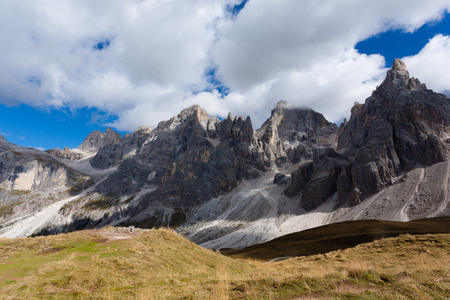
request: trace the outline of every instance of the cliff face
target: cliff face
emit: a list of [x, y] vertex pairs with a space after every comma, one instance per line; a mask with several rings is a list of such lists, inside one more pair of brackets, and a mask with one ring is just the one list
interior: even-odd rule
[[10, 224], [17, 224], [17, 221], [33, 214], [65, 198], [78, 193], [90, 187], [93, 183], [92, 178], [73, 169], [64, 164], [63, 162], [49, 154], [36, 149], [21, 147], [8, 142], [3, 138], [0, 142], [0, 229], [8, 229]]
[[269, 161], [274, 162], [278, 165], [282, 165], [286, 163], [297, 163], [304, 160], [308, 160], [313, 158], [317, 148], [334, 147], [337, 128], [335, 124], [328, 122], [321, 114], [309, 109], [289, 108], [286, 102], [280, 101], [272, 112], [271, 117], [257, 131], [257, 135], [263, 146], [264, 153]]
[[[142, 136], [141, 143], [134, 142], [136, 133], [125, 137], [120, 143], [103, 146], [90, 162], [95, 168], [100, 154], [119, 162], [117, 171], [96, 186], [95, 192], [114, 198], [136, 194], [143, 190], [152, 191], [142, 196], [141, 200], [133, 207], [129, 207], [126, 213], [130, 216], [125, 223], [140, 226], [181, 225], [195, 209], [210, 200], [231, 192], [244, 180], [251, 180], [263, 176], [267, 170], [277, 166], [290, 165], [313, 158], [315, 154], [321, 153], [334, 146], [337, 126], [326, 121], [323, 116], [309, 109], [287, 109], [284, 102], [280, 102], [260, 130], [255, 132], [250, 118], [236, 117], [230, 114], [223, 120], [210, 116], [198, 106], [190, 107], [171, 119], [160, 123], [155, 130], [145, 132]], [[123, 152], [128, 146], [133, 148], [133, 155], [122, 161]], [[99, 168], [108, 168], [115, 164], [105, 164]]]
[[[174, 226], [185, 220], [185, 216], [193, 208], [212, 198], [232, 191], [242, 179], [259, 177], [260, 172], [264, 172], [264, 161], [255, 137], [250, 119], [230, 116], [222, 121], [214, 117], [210, 118], [199, 106], [194, 106], [182, 111], [179, 115], [167, 121], [161, 122], [155, 130], [147, 132], [142, 136], [142, 143], [130, 142], [134, 148], [134, 155], [120, 163], [118, 169], [96, 187], [96, 192], [109, 197], [120, 197], [124, 195], [130, 196], [142, 190], [153, 191], [143, 196], [137, 207], [129, 209], [130, 218], [127, 223], [144, 226], [160, 226], [169, 218], [170, 222], [164, 224]], [[111, 148], [104, 147], [98, 152], [109, 153], [114, 153]], [[154, 211], [166, 211], [170, 216], [161, 217]], [[134, 134], [123, 139], [134, 140]], [[170, 217], [176, 213], [176, 218]], [[147, 218], [150, 213], [153, 218]], [[164, 212], [161, 216], [168, 215]]]
[[360, 199], [353, 199], [357, 203], [369, 195], [380, 191], [394, 183], [397, 176], [416, 167], [433, 165], [448, 159], [449, 153], [449, 144], [447, 138], [450, 128], [450, 102], [446, 96], [426, 89], [426, 86], [414, 78], [410, 78], [404, 63], [397, 59], [387, 74], [385, 81], [374, 91], [371, 97], [367, 98], [365, 104], [353, 107], [351, 117], [338, 140], [338, 151], [351, 158], [352, 163], [347, 166], [340, 179], [349, 185], [340, 189], [340, 198], [342, 202], [351, 193], [360, 193]]
[[2, 171], [0, 174], [0, 187], [4, 190], [22, 191], [25, 192], [44, 191], [64, 185], [69, 188], [74, 186], [79, 182], [90, 179], [88, 177], [72, 169], [51, 155], [36, 149], [22, 147], [9, 143], [4, 139], [2, 142], [0, 139], [0, 168]]
[[351, 111], [351, 118], [339, 129], [337, 149], [314, 157], [313, 162], [302, 166], [292, 174], [292, 184], [285, 192], [292, 197], [302, 191], [304, 198], [302, 205], [308, 211], [316, 208], [337, 191], [339, 203], [343, 205], [356, 205], [366, 198], [385, 189], [396, 182], [398, 176], [417, 167], [426, 167], [447, 160], [449, 155], [449, 142], [447, 137], [450, 129], [450, 102], [446, 96], [429, 90], [418, 79], [410, 78], [403, 61], [396, 59], [383, 82], [363, 104], [355, 104]]

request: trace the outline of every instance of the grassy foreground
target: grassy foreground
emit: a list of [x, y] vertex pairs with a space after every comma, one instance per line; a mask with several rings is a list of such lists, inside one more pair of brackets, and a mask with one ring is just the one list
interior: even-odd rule
[[95, 231], [83, 231], [53, 236], [9, 240], [0, 238], [0, 299], [7, 299], [450, 299], [450, 234], [408, 235], [380, 240], [350, 248], [322, 254], [300, 257], [264, 264], [259, 260], [233, 259], [195, 245], [170, 230], [132, 231], [118, 228]]

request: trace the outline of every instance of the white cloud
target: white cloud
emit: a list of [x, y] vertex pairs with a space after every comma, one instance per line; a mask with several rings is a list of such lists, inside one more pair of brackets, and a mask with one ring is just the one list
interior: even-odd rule
[[450, 97], [450, 36], [436, 35], [427, 44], [417, 55], [403, 58], [403, 59], [406, 64], [411, 76], [418, 77], [422, 82], [426, 83], [427, 87], [428, 88], [438, 92], [445, 93]]
[[45, 151], [46, 149], [42, 147], [38, 147], [26, 146], [29, 148], [34, 148], [41, 151]]
[[[249, 107], [267, 109], [267, 105], [273, 107], [277, 100], [286, 99], [300, 106], [309, 106], [323, 113], [330, 120], [337, 121], [348, 115], [353, 102], [357, 100], [362, 102], [381, 81], [385, 77], [384, 59], [377, 55], [367, 56], [356, 53], [353, 48], [358, 42], [378, 33], [394, 28], [402, 28], [406, 31], [414, 31], [426, 22], [439, 19], [443, 13], [450, 6], [447, 1], [434, 1], [425, 3], [421, 1], [319, 1], [305, 1], [287, 0], [285, 1], [249, 1], [236, 20], [224, 20], [219, 24], [220, 39], [214, 46], [212, 51], [214, 60], [218, 65], [218, 76], [236, 93], [250, 96], [249, 92], [256, 86], [269, 85], [265, 92]], [[243, 97], [242, 102], [235, 105], [244, 108], [249, 101], [248, 97]], [[255, 120], [258, 125], [262, 120]]]
[[[226, 116], [229, 110], [234, 114], [251, 115], [256, 128], [266, 119], [278, 100], [284, 99], [301, 106], [309, 106], [323, 113], [332, 121], [338, 121], [348, 115], [353, 101], [363, 101], [383, 78], [385, 72], [383, 56], [375, 55], [368, 56], [355, 52], [354, 44], [378, 33], [394, 28], [413, 31], [427, 22], [439, 19], [450, 6], [447, 0], [424, 1], [398, 0], [366, 1], [354, 0], [344, 1], [250, 0], [236, 18], [230, 18], [225, 6], [239, 3], [239, 0], [151, 0], [111, 0], [9, 1], [2, 3], [0, 14], [0, 102], [11, 105], [23, 103], [33, 106], [71, 108], [94, 107], [119, 117], [112, 125], [119, 129], [130, 131], [143, 124], [153, 126], [197, 102], [211, 114]], [[406, 60], [412, 74], [433, 87], [427, 78], [435, 82], [438, 89], [449, 89], [449, 80], [440, 79], [434, 69], [448, 60], [448, 42], [436, 37], [415, 57]], [[216, 67], [216, 77], [230, 88], [230, 94], [222, 98], [217, 91], [200, 92], [211, 88], [205, 72]], [[100, 41], [110, 45], [99, 51], [94, 48]], [[439, 75], [445, 77], [444, 70]]]
[[302, 69], [310, 69], [321, 60], [336, 56], [340, 56], [343, 51], [354, 46], [358, 42], [378, 33], [393, 28], [403, 28], [410, 31], [416, 29], [429, 20], [436, 19], [441, 15], [443, 7], [450, 7], [449, 2], [437, 1], [424, 3], [423, 1], [323, 1], [308, 1], [286, 0], [282, 2], [273, 1], [249, 1], [236, 20], [224, 20], [220, 25], [220, 39], [213, 49], [213, 56], [219, 67], [219, 73], [232, 88], [244, 89], [248, 86], [277, 76], [281, 73]]
[[5, 137], [11, 135], [9, 133], [3, 132], [0, 128], [0, 135], [1, 135]]

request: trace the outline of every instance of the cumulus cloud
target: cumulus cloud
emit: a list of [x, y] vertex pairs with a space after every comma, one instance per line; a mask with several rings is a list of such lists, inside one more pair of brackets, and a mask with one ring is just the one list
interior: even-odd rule
[[432, 38], [422, 50], [417, 55], [403, 58], [403, 59], [406, 64], [411, 76], [419, 77], [422, 82], [426, 83], [428, 88], [445, 94], [450, 98], [450, 78], [449, 74], [450, 66], [450, 36], [446, 36], [439, 34]]
[[354, 101], [363, 101], [384, 78], [386, 70], [383, 58], [377, 55], [367, 56], [355, 52], [354, 47], [358, 42], [376, 34], [395, 28], [410, 32], [415, 30], [427, 22], [440, 19], [445, 9], [449, 9], [449, 4], [444, 1], [423, 2], [417, 1], [344, 1], [302, 1], [288, 0], [283, 2], [275, 1], [249, 1], [236, 20], [223, 20], [219, 25], [220, 39], [212, 48], [213, 57], [218, 66], [218, 77], [229, 86], [233, 92], [247, 96], [242, 98], [242, 105], [248, 102], [252, 89], [258, 86], [265, 86], [265, 91], [258, 100], [251, 99], [252, 107], [266, 108], [274, 105], [275, 100], [284, 99], [301, 106], [309, 106], [321, 112], [331, 121], [338, 121], [349, 114], [349, 110]]
[[[10, 105], [25, 104], [40, 107], [71, 108], [92, 107], [118, 117], [111, 125], [121, 130], [131, 131], [143, 124], [153, 126], [193, 104], [199, 104], [211, 114], [225, 117], [230, 110], [233, 114], [250, 115], [256, 128], [266, 119], [278, 100], [287, 100], [298, 106], [309, 106], [321, 112], [333, 122], [347, 116], [354, 101], [363, 101], [385, 76], [385, 64], [383, 56], [359, 54], [354, 48], [355, 44], [369, 37], [394, 28], [412, 32], [427, 22], [439, 20], [450, 7], [448, 0], [422, 1], [367, 1], [353, 0], [345, 1], [249, 0], [237, 16], [230, 16], [230, 8], [242, 1], [236, 0], [126, 0], [64, 0], [58, 1], [37, 0], [33, 1], [4, 1], [0, 14], [0, 103]], [[450, 90], [448, 75], [443, 66], [448, 60], [448, 37], [438, 35], [415, 57], [405, 58], [412, 74], [428, 84], [432, 88], [431, 80], [438, 90]], [[229, 94], [224, 96], [215, 89], [218, 81], [229, 88]], [[214, 70], [216, 83], [211, 83], [211, 70]], [[441, 67], [438, 75], [435, 70], [437, 66]]]

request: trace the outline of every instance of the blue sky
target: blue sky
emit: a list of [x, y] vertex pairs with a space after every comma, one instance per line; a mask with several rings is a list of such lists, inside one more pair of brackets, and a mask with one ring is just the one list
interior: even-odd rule
[[426, 2], [417, 0], [379, 1], [371, 3], [355, 0], [337, 3], [333, 1], [283, 1], [195, 0], [141, 1], [99, 0], [95, 2], [60, 1], [34, 1], [25, 5], [15, 1], [4, 3], [0, 16], [0, 131], [12, 143], [46, 149], [78, 146], [91, 131], [112, 127], [121, 133], [131, 132], [141, 125], [156, 126], [158, 122], [169, 118], [190, 105], [199, 104], [211, 114], [225, 118], [230, 110], [234, 115], [251, 115], [255, 129], [259, 127], [280, 99], [299, 107], [310, 107], [324, 114], [330, 121], [337, 122], [349, 117], [349, 111], [355, 101], [363, 102], [383, 79], [394, 58], [403, 58], [411, 75], [426, 83], [429, 88], [449, 94], [450, 88], [450, 4], [446, 1], [435, 0]]
[[[8, 107], [0, 104], [0, 115], [2, 116], [0, 122], [1, 133], [9, 141], [22, 146], [27, 146], [36, 147], [41, 149], [62, 148], [66, 147], [75, 148], [80, 145], [86, 136], [91, 132], [95, 130], [105, 131], [106, 127], [101, 125], [102, 123], [114, 120], [114, 117], [110, 117], [105, 115], [94, 108], [89, 109], [85, 108], [74, 111], [60, 110], [55, 109], [47, 110], [43, 110], [22, 104], [15, 107]], [[119, 131], [122, 135], [127, 132]]]
[[386, 67], [390, 67], [394, 59], [409, 56], [416, 55], [428, 42], [432, 38], [437, 34], [450, 35], [450, 14], [446, 13], [442, 19], [443, 20], [426, 23], [414, 32], [406, 32], [401, 29], [396, 29], [381, 33], [367, 39], [358, 43], [355, 47], [359, 52], [367, 54], [380, 54], [384, 56], [386, 61]]

